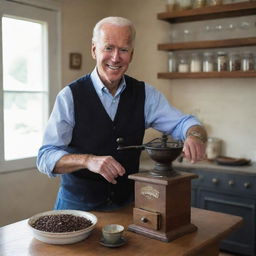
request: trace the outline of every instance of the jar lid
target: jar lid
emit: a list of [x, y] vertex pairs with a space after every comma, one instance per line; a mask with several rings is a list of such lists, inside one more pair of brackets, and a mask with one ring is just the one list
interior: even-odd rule
[[225, 52], [217, 52], [218, 55], [227, 55], [227, 53]]
[[204, 52], [204, 54], [203, 52], [204, 56], [212, 56], [214, 54], [211, 52]]

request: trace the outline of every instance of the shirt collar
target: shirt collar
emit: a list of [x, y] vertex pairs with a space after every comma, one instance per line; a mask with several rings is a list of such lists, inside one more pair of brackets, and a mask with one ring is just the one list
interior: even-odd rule
[[[91, 74], [91, 79], [94, 87], [98, 95], [102, 95], [103, 91], [108, 92], [108, 90], [104, 84], [102, 82], [98, 74], [97, 69], [96, 67], [95, 67]], [[120, 83], [119, 87], [116, 93], [116, 96], [122, 93], [126, 86], [125, 78], [123, 76], [122, 79]]]

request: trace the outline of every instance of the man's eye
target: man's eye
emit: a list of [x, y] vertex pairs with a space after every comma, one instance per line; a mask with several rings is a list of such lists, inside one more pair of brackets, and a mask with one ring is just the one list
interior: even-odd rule
[[120, 49], [121, 52], [128, 52], [128, 49], [124, 48]]
[[111, 51], [112, 49], [112, 47], [105, 47], [106, 52], [107, 51]]

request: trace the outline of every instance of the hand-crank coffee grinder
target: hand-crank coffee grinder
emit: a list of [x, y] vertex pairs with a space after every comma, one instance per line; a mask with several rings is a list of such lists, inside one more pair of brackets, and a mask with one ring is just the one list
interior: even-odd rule
[[186, 234], [197, 230], [196, 226], [191, 223], [191, 179], [199, 177], [195, 174], [175, 171], [172, 167], [172, 162], [179, 156], [182, 151], [183, 145], [182, 141], [169, 141], [167, 136], [163, 134], [162, 138], [157, 138], [146, 144], [137, 146], [123, 146], [123, 139], [119, 138], [117, 141], [119, 144], [118, 150], [135, 149], [145, 149], [151, 158], [156, 162], [153, 170], [145, 171], [141, 171], [135, 174], [129, 175], [128, 178], [135, 180], [135, 206], [133, 210], [133, 224], [129, 225], [128, 230], [156, 239], [166, 242], [168, 242]]

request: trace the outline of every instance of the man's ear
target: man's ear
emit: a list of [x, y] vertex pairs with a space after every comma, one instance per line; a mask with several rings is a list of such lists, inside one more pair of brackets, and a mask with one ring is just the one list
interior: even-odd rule
[[96, 47], [95, 43], [92, 43], [91, 50], [91, 54], [93, 59], [96, 59]]

